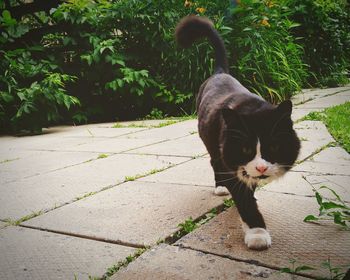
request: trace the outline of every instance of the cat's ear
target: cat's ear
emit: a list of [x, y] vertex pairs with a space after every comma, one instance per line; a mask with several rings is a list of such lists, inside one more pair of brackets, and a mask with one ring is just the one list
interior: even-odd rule
[[276, 109], [279, 113], [281, 115], [286, 115], [290, 117], [292, 112], [292, 102], [290, 100], [286, 100], [282, 102], [281, 102]]

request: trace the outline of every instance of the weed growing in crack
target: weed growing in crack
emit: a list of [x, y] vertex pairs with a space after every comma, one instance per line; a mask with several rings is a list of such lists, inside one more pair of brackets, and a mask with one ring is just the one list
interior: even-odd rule
[[97, 158], [98, 159], [106, 158], [109, 156], [106, 154], [99, 154]]
[[76, 201], [80, 200], [93, 195], [97, 193], [98, 192], [91, 192], [87, 193], [81, 196], [76, 197], [75, 200]]
[[[327, 259], [327, 260], [321, 263], [320, 268], [321, 268], [323, 268], [327, 269], [329, 275], [327, 276], [315, 278], [318, 280], [339, 280], [343, 279], [344, 280], [345, 272], [342, 272], [349, 268], [349, 265], [346, 265], [338, 267], [333, 267], [331, 263], [330, 258]], [[285, 273], [298, 274], [306, 272], [311, 270], [315, 271], [319, 268], [316, 268], [306, 265], [295, 266], [297, 261], [294, 259], [290, 259], [289, 261], [291, 265], [291, 267], [285, 267], [280, 269], [280, 273]], [[291, 275], [291, 279], [295, 279], [297, 275]]]
[[34, 212], [30, 214], [20, 218], [21, 219], [15, 220], [7, 219], [3, 220], [9, 225], [17, 226], [18, 225], [33, 218], [38, 216], [44, 213], [42, 210], [40, 211]]
[[106, 280], [110, 279], [111, 276], [116, 273], [122, 268], [127, 266], [130, 263], [140, 256], [150, 248], [140, 248], [133, 254], [128, 256], [122, 261], [120, 261], [116, 264], [108, 268], [106, 273], [99, 279], [102, 280]]
[[296, 260], [294, 259], [290, 259], [289, 262], [291, 265], [291, 267], [285, 267], [280, 269], [280, 272], [283, 273], [290, 273], [294, 274], [304, 272], [304, 271], [315, 270], [315, 268], [305, 265], [296, 266]]
[[192, 217], [190, 217], [182, 223], [179, 224], [180, 230], [179, 232], [181, 236], [185, 234], [187, 234], [191, 232], [197, 228], [198, 228], [198, 224], [194, 221]]
[[323, 197], [320, 192], [315, 190], [315, 195], [317, 202], [319, 206], [319, 212], [318, 216], [309, 215], [304, 218], [304, 222], [314, 222], [322, 220], [333, 220], [334, 223], [340, 226], [345, 229], [350, 230], [350, 206], [344, 202], [336, 192], [330, 188], [326, 186], [322, 186], [318, 189], [325, 189], [332, 193], [334, 197], [333, 201]]
[[131, 181], [135, 181], [137, 179], [148, 176], [149, 175], [151, 175], [162, 171], [173, 166], [174, 165], [170, 165], [168, 166], [163, 168], [157, 169], [153, 169], [143, 174], [137, 174], [133, 176], [125, 176], [124, 181], [125, 182]]
[[21, 159], [19, 157], [17, 158], [11, 159], [7, 159], [0, 161], [0, 164], [11, 162], [16, 160]]
[[231, 207], [235, 206], [235, 204], [232, 198], [228, 199], [224, 199], [224, 205], [225, 209], [227, 209]]

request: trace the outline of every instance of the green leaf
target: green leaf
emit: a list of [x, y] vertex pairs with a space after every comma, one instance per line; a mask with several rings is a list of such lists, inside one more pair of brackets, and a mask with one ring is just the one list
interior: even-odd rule
[[9, 103], [13, 101], [14, 99], [14, 97], [10, 94], [6, 92], [0, 92], [0, 96], [2, 100], [3, 100], [7, 103]]
[[121, 88], [124, 86], [124, 80], [120, 79], [117, 79], [116, 81], [120, 89]]
[[317, 192], [315, 194], [317, 201], [320, 206], [322, 206], [322, 199], [321, 195]]
[[19, 91], [18, 90], [17, 95], [20, 99], [22, 101], [26, 100], [25, 94], [21, 91]]
[[341, 225], [345, 227], [347, 227], [347, 226], [344, 220], [342, 219], [341, 214], [342, 213], [336, 212], [334, 214], [333, 212], [334, 219], [334, 223]]
[[4, 10], [2, 13], [2, 19], [4, 24], [8, 26], [12, 26], [16, 24], [17, 22], [13, 17], [12, 19], [11, 14], [8, 10]]
[[291, 269], [286, 267], [279, 270], [281, 271], [279, 272], [284, 273], [291, 273], [294, 271]]
[[322, 204], [324, 208], [324, 209], [328, 210], [329, 209], [339, 208], [344, 209], [349, 209], [345, 206], [334, 202], [323, 202]]
[[309, 215], [304, 218], [304, 222], [314, 221], [318, 221], [320, 219], [318, 218], [313, 215]]
[[315, 270], [315, 268], [305, 265], [301, 265], [303, 266], [298, 266], [295, 270], [296, 273], [303, 271], [310, 270]]

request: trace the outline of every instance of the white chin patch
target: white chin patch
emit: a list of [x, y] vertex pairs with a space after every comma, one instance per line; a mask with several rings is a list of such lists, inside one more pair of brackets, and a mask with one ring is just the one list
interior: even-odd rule
[[224, 196], [229, 194], [229, 192], [226, 187], [222, 186], [217, 186], [214, 191], [214, 194], [218, 196]]
[[271, 242], [271, 237], [267, 230], [263, 228], [252, 228], [246, 230], [245, 235], [244, 241], [248, 248], [254, 250], [264, 250], [271, 246], [272, 240]]

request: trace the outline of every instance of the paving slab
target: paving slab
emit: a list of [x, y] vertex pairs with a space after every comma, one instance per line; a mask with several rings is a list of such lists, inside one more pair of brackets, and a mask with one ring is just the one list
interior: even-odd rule
[[306, 116], [311, 112], [321, 111], [324, 109], [300, 109], [296, 107], [294, 107], [292, 112], [291, 119], [295, 122], [301, 119]]
[[59, 136], [68, 137], [86, 137], [109, 138], [116, 137], [124, 135], [128, 135], [132, 133], [144, 130], [148, 128], [122, 128], [104, 127], [92, 126], [94, 127], [86, 126], [86, 127], [68, 131], [69, 132], [63, 133]]
[[142, 131], [125, 136], [121, 137], [124, 138], [149, 139], [153, 139], [168, 140], [175, 139], [197, 133], [198, 129], [197, 128], [197, 124], [198, 122], [196, 118], [192, 120], [184, 121], [180, 122], [170, 125], [162, 127], [149, 129], [149, 130]]
[[89, 160], [97, 159], [99, 155], [98, 153], [73, 152], [49, 151], [35, 151], [37, 152], [28, 151], [25, 155], [20, 158], [13, 160], [7, 161], [0, 164], [0, 184], [21, 179], [28, 177], [46, 173], [55, 170], [67, 167], [85, 162]]
[[77, 279], [90, 279], [89, 276], [101, 276], [106, 272], [107, 268], [123, 260], [129, 255], [134, 253], [136, 249], [134, 248], [68, 236], [19, 227], [8, 227], [0, 231], [0, 279], [16, 279], [16, 280], [29, 279], [44, 280], [73, 279], [76, 275]]
[[18, 219], [31, 213], [52, 208], [63, 204], [90, 193], [95, 192], [107, 187], [115, 185], [124, 181], [127, 176], [133, 176], [145, 174], [153, 170], [165, 168], [188, 160], [187, 158], [175, 157], [149, 156], [118, 154], [82, 164], [40, 175], [0, 185], [0, 218], [5, 219], [5, 218]]
[[194, 219], [222, 204], [224, 198], [215, 196], [209, 188], [184, 186], [182, 185], [149, 183], [136, 181], [126, 183], [63, 207], [49, 212], [23, 223], [30, 226], [45, 229], [88, 236], [95, 238], [110, 240], [124, 244], [145, 245], [153, 245], [159, 240], [169, 236], [179, 229], [177, 225], [190, 217]]
[[[163, 119], [157, 120], [159, 119], [155, 119], [151, 120], [139, 120], [123, 121], [119, 121], [112, 123], [109, 124], [109, 127], [112, 127], [116, 124], [127, 127], [134, 126], [146, 127], [151, 128], [159, 125], [168, 123], [171, 120], [167, 119]], [[176, 121], [175, 119], [174, 121]]]
[[130, 153], [145, 154], [167, 155], [170, 156], [185, 156], [192, 157], [201, 156], [207, 153], [207, 151], [202, 141], [197, 134], [191, 135], [174, 140], [167, 141], [156, 144], [151, 145], [130, 151]]
[[318, 121], [304, 121], [297, 123], [294, 127], [301, 142], [301, 149], [298, 158], [299, 161], [303, 160], [311, 155], [326, 145], [334, 141], [333, 137], [329, 133], [326, 127], [322, 122]]
[[350, 202], [350, 176], [332, 175], [306, 175], [305, 179], [310, 183], [324, 196], [330, 199], [334, 199], [335, 197], [334, 196], [329, 190], [325, 189], [320, 189], [320, 187], [325, 186], [332, 189], [333, 190], [345, 201]]
[[264, 216], [269, 231], [272, 237], [272, 245], [268, 250], [260, 251], [248, 250], [244, 243], [244, 236], [239, 216], [236, 208], [230, 208], [193, 232], [180, 239], [176, 244], [183, 247], [223, 256], [229, 256], [235, 260], [252, 261], [256, 264], [278, 269], [286, 267], [291, 268], [290, 259], [296, 260], [295, 266], [308, 265], [317, 270], [305, 271], [305, 275], [316, 277], [324, 277], [330, 274], [320, 265], [329, 258], [333, 267], [349, 266], [350, 260], [350, 232], [341, 229], [332, 222], [323, 221], [321, 225], [303, 222], [304, 217], [310, 214], [317, 215], [318, 211], [318, 206], [314, 198], [310, 198], [258, 191], [257, 195], [259, 207]]
[[297, 108], [302, 109], [323, 109], [334, 106], [342, 104], [348, 101], [350, 101], [350, 96], [342, 94], [342, 95], [335, 94], [325, 97], [321, 98], [317, 98], [300, 105], [297, 106]]
[[[282, 274], [277, 271], [242, 262], [238, 262], [230, 259], [183, 248], [163, 244], [140, 256], [137, 260], [131, 263], [127, 266], [111, 277], [111, 280], [131, 280], [138, 279], [151, 280], [155, 279], [162, 280], [192, 280], [194, 279], [209, 280], [235, 279], [240, 280], [244, 279], [248, 280], [265, 279], [292, 279], [290, 275], [286, 274]], [[307, 279], [302, 277], [297, 276], [293, 279]]]
[[344, 86], [346, 87], [341, 87], [322, 89], [317, 88], [309, 89], [305, 89], [303, 90], [299, 93], [291, 98], [293, 104], [297, 105], [303, 103], [304, 103], [313, 99], [316, 99], [324, 97], [328, 95], [338, 94], [344, 92], [350, 92], [350, 87], [348, 86]]
[[350, 155], [343, 149], [339, 147], [330, 147], [323, 150], [311, 158], [296, 166], [291, 170], [295, 171], [299, 171], [308, 172], [315, 175], [325, 175], [330, 174], [343, 175], [350, 176]]
[[118, 153], [142, 147], [153, 144], [158, 143], [163, 140], [157, 139], [146, 139], [124, 138], [111, 138], [107, 139], [101, 140], [79, 145], [76, 145], [73, 149], [69, 147], [62, 148], [59, 150], [63, 150], [72, 151], [70, 150], [79, 151], [91, 152], [108, 153]]
[[140, 179], [142, 181], [180, 184], [200, 186], [208, 186], [215, 187], [214, 174], [210, 164], [210, 159], [206, 157], [202, 158], [198, 158], [166, 170], [162, 172], [151, 175]]
[[273, 192], [293, 194], [303, 196], [308, 196], [315, 197], [315, 189], [324, 197], [330, 199], [335, 199], [334, 195], [328, 190], [324, 189], [320, 189], [321, 186], [326, 186], [330, 188], [336, 192], [344, 201], [350, 202], [350, 176], [332, 175], [315, 175], [307, 173], [297, 172], [289, 172], [281, 178], [270, 183], [266, 185], [261, 189], [264, 191], [269, 191]]
[[0, 154], [13, 155], [17, 157], [16, 153], [19, 151], [28, 150], [34, 151], [37, 150], [70, 150], [70, 151], [74, 150], [74, 147], [80, 145], [93, 142], [98, 142], [104, 139], [99, 138], [89, 137], [79, 138], [75, 138], [61, 137], [57, 135], [37, 135], [35, 136], [11, 137], [9, 136], [5, 137], [1, 137], [0, 142], [1, 143], [0, 150]]

